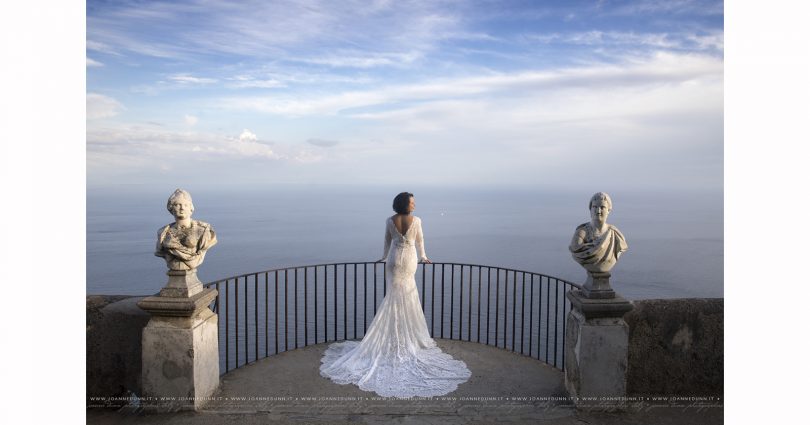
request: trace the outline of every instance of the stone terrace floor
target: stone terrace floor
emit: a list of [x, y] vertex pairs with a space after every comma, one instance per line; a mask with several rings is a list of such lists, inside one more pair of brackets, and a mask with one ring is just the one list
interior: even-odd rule
[[351, 385], [338, 385], [319, 375], [320, 359], [329, 344], [319, 344], [279, 354], [232, 371], [222, 377], [220, 389], [203, 411], [149, 414], [136, 407], [117, 409], [87, 408], [87, 424], [327, 424], [489, 424], [493, 423], [594, 424], [723, 424], [723, 404], [652, 404], [647, 402], [631, 403], [624, 412], [606, 412], [596, 403], [592, 409], [576, 410], [566, 398], [562, 372], [530, 357], [477, 343], [436, 339], [442, 350], [466, 362], [473, 376], [455, 391], [442, 397], [407, 399], [385, 398]]

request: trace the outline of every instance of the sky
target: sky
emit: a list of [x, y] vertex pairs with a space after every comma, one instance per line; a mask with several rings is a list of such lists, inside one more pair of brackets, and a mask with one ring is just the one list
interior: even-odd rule
[[722, 2], [682, 0], [652, 1], [240, 1], [89, 1], [86, 15], [87, 187], [168, 182], [244, 186], [276, 184], [391, 184], [506, 185], [554, 188], [653, 189], [723, 189], [723, 125], [724, 19]]

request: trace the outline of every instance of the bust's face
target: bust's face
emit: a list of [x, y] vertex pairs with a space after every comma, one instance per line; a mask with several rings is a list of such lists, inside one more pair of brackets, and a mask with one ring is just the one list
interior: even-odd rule
[[604, 224], [610, 211], [607, 202], [604, 200], [597, 200], [592, 202], [590, 210], [592, 223], [597, 224]]
[[186, 219], [191, 217], [192, 211], [191, 204], [188, 200], [181, 197], [172, 202], [170, 206], [170, 210], [175, 219]]

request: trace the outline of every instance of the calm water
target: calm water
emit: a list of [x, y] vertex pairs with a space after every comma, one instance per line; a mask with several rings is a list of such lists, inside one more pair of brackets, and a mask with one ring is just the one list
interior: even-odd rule
[[[392, 214], [390, 203], [396, 191], [358, 187], [334, 189], [210, 190], [189, 188], [196, 208], [194, 218], [212, 223], [220, 242], [212, 248], [198, 274], [204, 283], [229, 276], [284, 266], [375, 260], [382, 256], [385, 218]], [[576, 225], [588, 221], [587, 202], [591, 193], [561, 193], [526, 190], [415, 188], [418, 217], [422, 217], [426, 251], [432, 261], [482, 264], [533, 271], [580, 283], [584, 281], [585, 271], [571, 259], [567, 247]], [[613, 287], [626, 298], [723, 297], [723, 193], [613, 193], [614, 209], [608, 221], [622, 229], [630, 247], [613, 271]], [[87, 293], [147, 295], [157, 292], [166, 282], [164, 261], [153, 255], [157, 229], [173, 220], [164, 206], [174, 187], [157, 190], [129, 189], [114, 191], [88, 188], [87, 206]]]

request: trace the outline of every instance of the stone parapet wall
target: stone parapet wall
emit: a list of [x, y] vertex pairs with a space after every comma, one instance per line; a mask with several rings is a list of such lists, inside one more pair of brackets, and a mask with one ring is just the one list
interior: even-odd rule
[[629, 344], [627, 378], [627, 395], [706, 396], [723, 396], [723, 350], [723, 298], [709, 299], [666, 299], [634, 301], [634, 309], [623, 316], [629, 327]]
[[[623, 317], [629, 326], [629, 346], [627, 376], [627, 390], [629, 395], [723, 395], [723, 299], [665, 299], [633, 301], [634, 309]], [[136, 305], [144, 296], [123, 296], [87, 295], [87, 320], [86, 339], [87, 380], [86, 389], [88, 397], [125, 397], [132, 393], [141, 395], [141, 335], [151, 316]]]
[[[128, 295], [91, 295], [86, 298], [86, 390], [88, 405], [108, 405], [113, 406], [127, 404], [119, 398], [141, 393], [141, 337], [143, 329], [150, 319], [150, 315], [135, 304], [145, 297], [135, 297]], [[107, 400], [92, 400], [91, 397], [103, 397]]]

